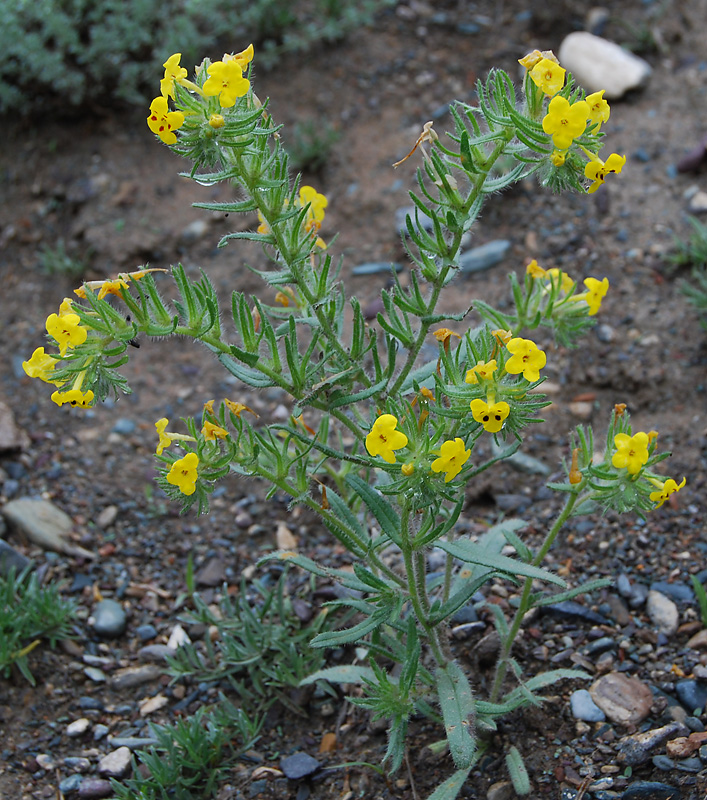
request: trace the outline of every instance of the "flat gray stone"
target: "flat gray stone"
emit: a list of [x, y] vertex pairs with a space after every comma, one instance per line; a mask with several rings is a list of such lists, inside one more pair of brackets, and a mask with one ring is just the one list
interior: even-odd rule
[[129, 667], [119, 670], [111, 677], [110, 684], [113, 689], [120, 690], [134, 687], [159, 678], [163, 674], [163, 670], [159, 667], [153, 664], [147, 664], [139, 667]]
[[605, 90], [604, 98], [608, 100], [620, 98], [629, 90], [643, 86], [651, 75], [651, 67], [646, 61], [613, 42], [586, 32], [573, 32], [566, 37], [560, 46], [558, 57], [561, 65], [571, 73], [579, 84], [589, 93]]
[[501, 262], [505, 257], [512, 244], [509, 240], [493, 240], [484, 244], [462, 253], [459, 260], [459, 267], [461, 272], [468, 273], [482, 271], [490, 268]]
[[2, 508], [2, 512], [9, 524], [30, 542], [46, 550], [87, 558], [95, 558], [93, 554], [69, 541], [67, 537], [74, 529], [74, 522], [68, 515], [49, 501], [39, 498], [30, 498], [26, 497], [10, 501]]
[[0, 401], [0, 452], [20, 450], [26, 449], [29, 445], [30, 441], [28, 435], [16, 423], [12, 409], [7, 405]]

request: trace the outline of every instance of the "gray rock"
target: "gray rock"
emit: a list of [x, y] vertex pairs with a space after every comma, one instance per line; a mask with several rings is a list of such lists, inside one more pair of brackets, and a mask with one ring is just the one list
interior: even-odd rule
[[626, 788], [620, 800], [678, 800], [682, 797], [680, 789], [659, 782], [645, 781], [637, 781]]
[[403, 268], [401, 264], [393, 262], [367, 262], [353, 267], [352, 272], [353, 275], [372, 275], [379, 274], [390, 275], [391, 271], [400, 272]]
[[59, 790], [64, 795], [69, 795], [78, 791], [79, 787], [83, 780], [81, 773], [76, 773], [62, 780], [59, 784]]
[[139, 667], [129, 667], [119, 670], [111, 677], [110, 684], [113, 689], [117, 690], [121, 690], [134, 687], [159, 678], [163, 674], [163, 670], [158, 666], [151, 664], [147, 664]]
[[9, 406], [0, 401], [0, 452], [4, 452], [24, 449], [28, 447], [30, 442], [27, 433], [18, 426], [15, 420], [13, 411]]
[[[207, 560], [205, 564], [200, 568], [196, 574], [196, 580], [197, 586], [213, 587], [220, 586], [226, 579], [225, 566], [223, 556], [213, 556]], [[289, 417], [289, 410], [287, 414]]]
[[99, 741], [107, 735], [109, 731], [109, 727], [104, 724], [97, 724], [94, 729], [93, 737], [94, 741]]
[[660, 632], [670, 636], [674, 635], [677, 631], [679, 623], [679, 612], [675, 603], [669, 598], [660, 592], [653, 590], [649, 590], [646, 606], [646, 610], [650, 619]]
[[594, 702], [588, 690], [584, 689], [580, 689], [573, 692], [570, 698], [570, 704], [573, 718], [589, 722], [596, 722], [603, 721], [607, 718], [604, 713]]
[[100, 636], [107, 638], [117, 638], [123, 634], [127, 626], [127, 616], [121, 604], [114, 600], [110, 599], [106, 599], [99, 602], [94, 610], [93, 619], [93, 627], [95, 632]]
[[121, 778], [127, 773], [130, 767], [132, 757], [130, 748], [126, 746], [122, 746], [100, 759], [98, 766], [98, 771], [101, 776], [112, 778]]
[[86, 772], [91, 768], [91, 763], [89, 759], [82, 757], [65, 757], [63, 765], [78, 772]]
[[176, 649], [164, 644], [152, 644], [141, 648], [138, 652], [138, 656], [142, 661], [161, 662], [166, 662], [168, 656], [174, 656]]
[[652, 757], [652, 762], [654, 766], [663, 771], [669, 772], [676, 768], [676, 763], [672, 759], [665, 755], [660, 754]]
[[112, 784], [108, 780], [97, 778], [89, 777], [82, 780], [78, 790], [78, 797], [82, 800], [98, 800], [98, 798], [105, 798], [111, 796], [113, 792]]
[[191, 244], [199, 240], [205, 236], [209, 229], [209, 224], [206, 219], [200, 218], [192, 222], [185, 226], [180, 235], [180, 239], [183, 244]]
[[298, 752], [281, 760], [280, 766], [286, 777], [292, 780], [297, 780], [309, 776], [318, 770], [320, 765], [317, 760], [306, 753]]
[[74, 521], [66, 514], [49, 501], [39, 498], [29, 498], [25, 497], [10, 501], [2, 508], [2, 512], [8, 522], [23, 536], [33, 543], [45, 549], [68, 555], [95, 558], [93, 554], [69, 541], [66, 537], [74, 530]]
[[589, 608], [575, 601], [569, 600], [555, 603], [542, 607], [543, 612], [553, 614], [551, 615], [567, 618], [578, 618], [600, 625], [610, 624], [606, 618]]
[[586, 32], [573, 32], [566, 37], [560, 46], [558, 57], [562, 66], [572, 73], [577, 82], [589, 93], [605, 90], [604, 96], [607, 100], [620, 98], [629, 90], [644, 86], [651, 74], [651, 67], [646, 61], [622, 48], [614, 43]]
[[408, 206], [397, 209], [395, 213], [395, 222], [397, 231], [403, 236], [408, 236], [408, 231], [406, 221], [407, 216], [410, 216], [414, 228], [416, 225], [416, 219], [415, 214], [418, 213], [419, 222], [423, 229], [429, 232], [433, 231], [434, 227], [432, 219], [428, 216], [424, 214], [415, 206]]
[[516, 795], [513, 785], [510, 781], [500, 781], [491, 785], [488, 790], [486, 796], [486, 800], [512, 800]]
[[459, 261], [460, 272], [469, 273], [486, 270], [501, 262], [505, 257], [512, 244], [509, 240], [493, 240], [485, 244], [474, 248], [461, 254]]
[[670, 583], [666, 581], [659, 581], [651, 584], [650, 589], [659, 592], [675, 601], [680, 602], [691, 603], [695, 601], [695, 595], [693, 589], [688, 585], [681, 583]]
[[133, 433], [136, 429], [136, 423], [133, 419], [127, 418], [120, 418], [114, 422], [111, 432], [123, 435], [128, 435]]
[[670, 739], [683, 734], [687, 731], [686, 726], [679, 722], [672, 722], [659, 728], [623, 737], [618, 744], [619, 751], [617, 759], [620, 763], [633, 767], [644, 763], [650, 759], [653, 751]]
[[148, 641], [154, 638], [158, 635], [158, 632], [154, 625], [148, 623], [138, 626], [135, 631], [138, 637], [142, 641]]
[[0, 539], [0, 576], [7, 576], [11, 569], [14, 569], [16, 576], [30, 565], [31, 561], [8, 544], [2, 539]]
[[86, 667], [83, 671], [86, 676], [91, 680], [96, 683], [102, 683], [107, 681], [107, 677], [105, 673], [100, 669], [96, 667]]
[[693, 712], [698, 708], [701, 715], [707, 703], [707, 683], [697, 681], [690, 679], [679, 680], [675, 685], [675, 691], [679, 701], [688, 712]]
[[159, 744], [159, 740], [154, 737], [109, 737], [108, 742], [115, 747], [126, 747], [131, 750], [142, 749]]
[[702, 213], [707, 212], [707, 192], [702, 191], [698, 191], [689, 199], [688, 210], [693, 213]]

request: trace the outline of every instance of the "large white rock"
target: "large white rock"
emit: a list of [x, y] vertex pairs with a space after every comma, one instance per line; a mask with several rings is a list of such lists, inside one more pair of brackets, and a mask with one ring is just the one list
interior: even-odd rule
[[610, 41], [586, 32], [575, 32], [568, 35], [561, 44], [558, 57], [561, 65], [572, 73], [578, 83], [589, 93], [605, 89], [605, 99], [616, 99], [622, 97], [627, 91], [644, 85], [651, 73], [651, 67], [646, 61]]

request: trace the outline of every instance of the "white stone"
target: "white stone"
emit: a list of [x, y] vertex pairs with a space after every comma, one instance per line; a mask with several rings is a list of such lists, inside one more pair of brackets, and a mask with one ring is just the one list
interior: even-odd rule
[[649, 617], [658, 630], [660, 632], [669, 636], [674, 635], [677, 631], [679, 623], [679, 612], [675, 603], [669, 598], [657, 591], [651, 590], [648, 595], [646, 609]]
[[106, 777], [120, 778], [126, 773], [130, 766], [131, 760], [131, 751], [127, 746], [123, 746], [108, 754], [101, 759], [98, 766], [98, 771], [101, 776]]
[[586, 32], [575, 32], [568, 35], [560, 46], [558, 57], [561, 65], [572, 73], [577, 83], [590, 93], [605, 89], [604, 97], [608, 100], [620, 98], [629, 90], [644, 85], [651, 73], [651, 67], [645, 60], [625, 50], [615, 43]]
[[84, 734], [89, 729], [91, 722], [86, 718], [80, 718], [70, 723], [66, 729], [66, 735], [73, 739]]

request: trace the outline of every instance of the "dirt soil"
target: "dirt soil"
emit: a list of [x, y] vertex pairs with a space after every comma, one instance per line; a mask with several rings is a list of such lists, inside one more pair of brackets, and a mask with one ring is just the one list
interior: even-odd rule
[[[287, 412], [287, 397], [243, 391], [188, 341], [142, 342], [125, 369], [134, 394], [84, 414], [55, 407], [44, 384], [25, 378], [20, 365], [43, 341], [45, 319], [78, 282], [41, 271], [40, 250], [63, 241], [69, 253], [87, 262], [87, 280], [145, 264], [162, 268], [181, 261], [192, 275], [204, 267], [226, 301], [231, 290], [266, 293], [244, 264], [265, 267], [263, 253], [244, 244], [215, 249], [220, 236], [258, 223], [192, 209], [192, 201], [230, 199], [229, 187], [205, 188], [177, 175], [186, 165], [148, 134], [143, 111], [103, 108], [71, 120], [4, 121], [0, 165], [0, 253], [3, 362], [1, 396], [30, 438], [26, 448], [0, 455], [2, 498], [42, 495], [74, 518], [80, 544], [98, 555], [93, 562], [49, 554], [5, 534], [12, 545], [36, 559], [80, 603], [79, 640], [65, 649], [34, 651], [31, 664], [39, 683], [33, 689], [18, 675], [0, 681], [0, 798], [58, 798], [58, 782], [71, 772], [62, 759], [85, 755], [93, 764], [111, 748], [104, 742], [66, 737], [66, 724], [86, 714], [77, 698], [90, 695], [101, 703], [91, 722], [107, 724], [113, 735], [141, 720], [137, 703], [162, 691], [170, 702], [148, 720], [170, 721], [180, 693], [164, 679], [121, 692], [85, 677], [84, 652], [106, 657], [109, 670], [137, 664], [137, 626], [152, 623], [163, 643], [178, 620], [175, 600], [184, 589], [189, 554], [199, 570], [216, 555], [232, 588], [258, 556], [276, 547], [277, 526], [287, 525], [302, 553], [335, 552], [328, 534], [305, 516], [288, 511], [284, 497], [264, 502], [263, 486], [226, 478], [208, 517], [179, 516], [152, 485], [155, 419], [197, 415], [206, 400], [228, 396], [250, 404], [265, 422]], [[532, 258], [578, 277], [608, 276], [611, 288], [594, 331], [573, 352], [550, 344], [546, 371], [553, 404], [527, 441], [526, 452], [558, 471], [571, 426], [592, 420], [600, 440], [614, 403], [627, 403], [637, 430], [659, 430], [661, 445], [674, 451], [668, 474], [687, 478], [687, 488], [643, 523], [633, 518], [592, 518], [574, 522], [551, 556], [571, 584], [590, 577], [628, 575], [633, 582], [685, 584], [707, 566], [707, 531], [704, 520], [707, 467], [707, 333], [678, 287], [685, 275], [668, 264], [675, 236], [687, 236], [686, 207], [695, 188], [706, 191], [705, 172], [679, 174], [674, 166], [707, 133], [706, 1], [662, 4], [632, 0], [603, 3], [612, 14], [602, 34], [617, 41], [654, 42], [645, 56], [654, 69], [648, 86], [613, 104], [605, 152], [627, 154], [628, 165], [593, 196], [555, 197], [528, 183], [489, 201], [472, 244], [507, 238], [512, 245], [502, 265], [457, 280], [446, 310], [465, 310], [476, 297], [500, 303], [508, 292], [507, 272], [521, 273]], [[329, 122], [341, 134], [322, 173], [304, 178], [329, 197], [324, 236], [340, 233], [332, 250], [344, 256], [347, 287], [369, 305], [389, 279], [384, 273], [358, 278], [350, 270], [362, 262], [407, 262], [394, 219], [414, 184], [414, 163], [390, 167], [409, 150], [424, 122], [434, 118], [437, 131], [452, 127], [444, 106], [454, 99], [473, 101], [475, 81], [495, 65], [518, 75], [517, 59], [533, 48], [558, 48], [565, 34], [583, 27], [587, 4], [572, 0], [540, 4], [408, 1], [337, 46], [317, 49], [256, 77], [257, 90], [283, 128], [286, 147], [296, 121]], [[388, 782], [363, 766], [324, 772], [310, 783], [289, 782], [278, 773], [253, 775], [262, 764], [279, 770], [280, 758], [300, 750], [316, 756], [324, 732], [337, 730], [338, 750], [319, 757], [329, 766], [351, 761], [381, 761], [386, 735], [340, 697], [335, 707], [313, 698], [297, 714], [273, 710], [254, 757], [231, 772], [218, 797], [312, 797], [423, 798], [453, 771], [449, 758], [425, 747], [443, 733], [419, 722], [412, 726], [411, 767]], [[461, 796], [483, 799], [490, 785], [507, 779], [501, 753], [514, 743], [526, 759], [534, 797], [575, 797], [585, 775], [612, 778], [615, 797], [638, 778], [680, 787], [683, 798], [705, 798], [707, 770], [661, 769], [650, 760], [627, 776], [612, 745], [629, 731], [618, 725], [577, 723], [569, 709], [568, 696], [583, 684], [566, 682], [553, 688], [545, 706], [510, 716], [497, 734], [498, 758], [486, 759], [471, 777]], [[629, 673], [674, 698], [674, 683], [707, 659], [685, 645], [700, 616], [694, 603], [680, 605], [680, 631], [668, 640], [660, 636], [643, 608], [632, 608], [627, 624], [546, 615], [535, 620], [517, 647], [526, 672], [575, 664], [572, 654], [601, 635], [620, 643], [615, 662], [632, 657]], [[541, 479], [503, 466], [470, 494], [460, 525], [475, 532], [504, 515], [525, 517], [530, 538], [553, 516], [558, 504]], [[130, 617], [127, 632], [117, 641], [99, 641], [87, 623], [99, 593], [120, 597]], [[489, 676], [473, 648], [491, 626], [458, 643], [458, 653], [482, 687]], [[612, 588], [585, 601], [595, 609], [616, 601]], [[643, 727], [665, 724], [658, 702]], [[44, 771], [35, 759], [49, 752], [58, 768]], [[512, 588], [497, 586], [497, 601], [507, 605]]]

